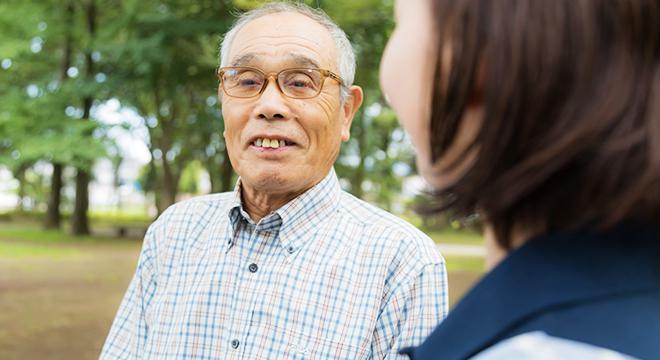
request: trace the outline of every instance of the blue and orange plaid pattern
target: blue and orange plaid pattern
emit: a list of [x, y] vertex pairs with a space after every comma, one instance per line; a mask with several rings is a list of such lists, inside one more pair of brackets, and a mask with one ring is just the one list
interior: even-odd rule
[[146, 235], [135, 274], [124, 297], [101, 354], [101, 359], [397, 359], [399, 348], [419, 344], [447, 314], [447, 281], [444, 261], [429, 238], [409, 224], [342, 191], [335, 173], [333, 169], [322, 182], [257, 223], [253, 222], [241, 206], [240, 181], [233, 192], [199, 197], [173, 205], [150, 227]]

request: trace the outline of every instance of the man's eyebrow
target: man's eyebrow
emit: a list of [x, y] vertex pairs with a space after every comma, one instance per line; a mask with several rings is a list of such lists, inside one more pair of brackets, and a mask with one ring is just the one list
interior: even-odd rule
[[309, 67], [318, 69], [320, 67], [317, 61], [306, 56], [297, 54], [290, 54], [289, 57], [292, 58], [293, 62], [295, 62], [296, 66], [305, 67]]
[[[298, 54], [288, 54], [287, 58], [289, 58], [291, 62], [295, 64], [295, 67], [310, 68], [320, 68], [319, 63], [315, 60], [306, 56]], [[254, 60], [260, 56], [258, 53], [247, 53], [238, 57], [232, 61], [230, 66], [236, 67], [243, 66], [247, 66], [252, 65], [253, 60]]]
[[243, 66], [250, 63], [250, 61], [254, 59], [256, 57], [256, 53], [249, 53], [242, 55], [232, 61], [231, 66], [235, 67], [239, 66]]

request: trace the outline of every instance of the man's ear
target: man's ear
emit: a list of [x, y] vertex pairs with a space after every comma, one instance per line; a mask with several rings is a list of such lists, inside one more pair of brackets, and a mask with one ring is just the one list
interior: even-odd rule
[[357, 111], [362, 104], [363, 100], [363, 92], [360, 86], [353, 85], [348, 88], [349, 92], [349, 96], [345, 100], [342, 106], [342, 118], [343, 116], [341, 138], [343, 142], [349, 141], [350, 135], [350, 130], [353, 119]]

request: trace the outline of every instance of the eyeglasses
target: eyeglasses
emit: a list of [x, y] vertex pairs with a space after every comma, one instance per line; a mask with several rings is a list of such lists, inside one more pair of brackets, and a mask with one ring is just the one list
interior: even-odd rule
[[306, 99], [315, 97], [320, 93], [326, 78], [330, 78], [336, 81], [343, 86], [343, 82], [339, 76], [329, 70], [309, 68], [297, 68], [285, 69], [277, 73], [272, 73], [266, 74], [259, 69], [247, 67], [224, 67], [218, 69], [217, 75], [220, 81], [223, 91], [229, 96], [239, 98], [250, 98], [260, 95], [266, 88], [271, 78], [275, 79], [277, 86], [281, 93], [288, 97], [298, 99]]

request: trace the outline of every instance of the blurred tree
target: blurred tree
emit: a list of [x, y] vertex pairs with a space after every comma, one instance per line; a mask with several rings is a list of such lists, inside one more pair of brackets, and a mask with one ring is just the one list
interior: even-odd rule
[[25, 209], [26, 188], [27, 184], [26, 177], [26, 173], [32, 164], [25, 162], [21, 162], [13, 169], [14, 177], [18, 180], [19, 184], [17, 196], [16, 213], [24, 213]]
[[[220, 128], [213, 89], [218, 85], [213, 72], [217, 64], [217, 39], [212, 35], [222, 33], [232, 20], [230, 1], [134, 1], [124, 1], [123, 21], [124, 26], [113, 47], [113, 60], [117, 67], [114, 75], [120, 78], [123, 86], [119, 86], [122, 102], [135, 108], [147, 121], [150, 137], [149, 146], [152, 156], [150, 168], [157, 179], [159, 192], [156, 197], [159, 212], [176, 201], [181, 175], [188, 162], [196, 158], [203, 160], [207, 165], [224, 162], [216, 159], [224, 156], [223, 141], [211, 141]], [[209, 169], [213, 180], [217, 179], [214, 169]]]
[[3, 66], [0, 72], [0, 95], [3, 99], [3, 106], [0, 110], [0, 163], [11, 169], [25, 168], [21, 163], [33, 164], [39, 161], [47, 161], [53, 164], [51, 174], [48, 225], [58, 226], [60, 194], [64, 166], [69, 165], [89, 169], [93, 160], [104, 154], [104, 140], [93, 135], [98, 127], [97, 123], [76, 121], [86, 113], [77, 106], [76, 99], [80, 99], [83, 92], [92, 92], [88, 79], [78, 78], [79, 57], [74, 50], [76, 42], [80, 41], [79, 23], [74, 16], [76, 1], [62, 3], [54, 1], [26, 1], [8, 0], [0, 5], [0, 18], [3, 30], [0, 35], [0, 58]]
[[[61, 202], [61, 195], [63, 184], [62, 175], [63, 177], [64, 164], [58, 161], [53, 161], [53, 172], [51, 176], [51, 183], [49, 200], [45, 223], [46, 228], [60, 228], [61, 222], [61, 214], [60, 210]], [[62, 47], [62, 58], [59, 75], [59, 85], [61, 86], [68, 77], [67, 71], [71, 66], [71, 61], [73, 49], [73, 39], [72, 28], [67, 26], [63, 32], [64, 37]], [[73, 24], [75, 12], [73, 2], [69, 1], [65, 3], [64, 15], [61, 23], [68, 24]]]
[[[111, 97], [118, 99], [123, 106], [134, 108], [145, 121], [149, 134], [148, 146], [153, 158], [143, 172], [140, 181], [145, 192], [153, 192], [159, 212], [174, 202], [182, 188], [189, 188], [182, 179], [184, 171], [195, 160], [208, 171], [212, 192], [232, 190], [234, 177], [222, 134], [224, 128], [216, 94], [218, 84], [215, 75], [219, 38], [234, 20], [233, 11], [250, 9], [264, 2], [260, 0], [63, 0], [5, 0], [0, 5], [0, 94], [4, 102], [0, 110], [0, 164], [6, 165], [18, 177], [39, 161], [52, 162], [53, 168], [50, 184], [49, 223], [58, 226], [59, 193], [63, 183], [61, 173], [68, 167], [79, 169], [77, 182], [79, 193], [74, 219], [79, 232], [85, 232], [88, 176], [95, 159], [105, 155], [107, 147], [98, 124], [93, 118], [95, 105]], [[356, 82], [365, 90], [365, 103], [354, 120], [351, 140], [343, 146], [336, 168], [345, 188], [358, 196], [386, 207], [397, 201], [403, 178], [414, 171], [413, 156], [404, 134], [380, 93], [378, 77], [379, 62], [387, 38], [393, 27], [392, 0], [334, 1], [306, 0], [307, 5], [322, 7], [346, 32], [354, 45], [358, 59]], [[113, 158], [117, 167], [122, 160]]]
[[[75, 235], [86, 235], [90, 233], [88, 215], [89, 199], [90, 165], [83, 167], [76, 168], [75, 202], [71, 220], [72, 233]], [[86, 45], [84, 51], [84, 59], [85, 76], [87, 81], [91, 83], [95, 73], [93, 55], [97, 24], [97, 9], [96, 0], [87, 0], [84, 5]], [[83, 114], [82, 119], [86, 121], [90, 120], [94, 96], [93, 92], [89, 90], [84, 92], [82, 97], [83, 109]]]
[[357, 55], [357, 66], [355, 83], [363, 88], [365, 94], [363, 106], [354, 119], [351, 131], [351, 139], [343, 148], [336, 166], [339, 177], [349, 180], [344, 183], [349, 191], [358, 197], [371, 201], [389, 209], [400, 193], [403, 179], [414, 171], [414, 157], [404, 133], [399, 126], [395, 115], [387, 105], [381, 92], [379, 82], [379, 65], [384, 48], [394, 25], [392, 0], [364, 0], [359, 2], [348, 0], [334, 0], [332, 1], [311, 1], [319, 4], [338, 24], [349, 36]]
[[123, 200], [121, 194], [121, 189], [120, 189], [123, 184], [120, 173], [121, 166], [124, 160], [121, 153], [121, 149], [116, 145], [115, 145], [110, 148], [108, 152], [108, 156], [111, 162], [112, 166], [112, 175], [113, 181], [112, 183], [115, 194], [116, 204], [116, 210], [121, 211], [123, 207]]
[[202, 174], [203, 168], [200, 161], [196, 160], [188, 163], [188, 164], [182, 173], [181, 178], [179, 185], [179, 190], [184, 193], [188, 194], [193, 195], [199, 194], [200, 191], [199, 186]]
[[199, 107], [198, 116], [201, 120], [197, 122], [198, 126], [194, 137], [190, 139], [190, 145], [193, 150], [195, 158], [201, 161], [208, 173], [211, 187], [211, 193], [223, 192], [232, 190], [234, 183], [234, 173], [228, 155], [223, 136], [224, 124], [215, 93], [207, 98], [205, 102], [199, 102]]
[[155, 168], [155, 162], [151, 161], [147, 165], [141, 168], [138, 175], [137, 181], [140, 187], [144, 193], [146, 197], [152, 197], [155, 205], [158, 207], [159, 202], [157, 189], [158, 185], [157, 172]]

